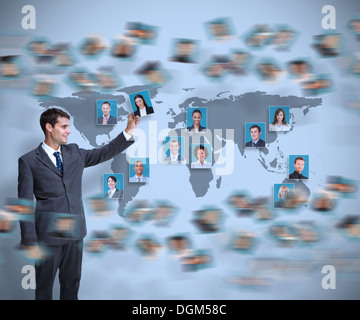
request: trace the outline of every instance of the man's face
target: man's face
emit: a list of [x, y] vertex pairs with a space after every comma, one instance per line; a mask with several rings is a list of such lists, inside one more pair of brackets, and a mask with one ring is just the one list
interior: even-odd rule
[[241, 52], [237, 52], [232, 55], [232, 60], [235, 64], [242, 65], [247, 61], [248, 55], [249, 54]]
[[356, 32], [360, 32], [360, 20], [354, 20], [351, 24], [351, 29]]
[[276, 42], [279, 44], [285, 44], [289, 42], [291, 40], [292, 36], [292, 32], [288, 30], [280, 30], [276, 35]]
[[211, 31], [213, 35], [213, 36], [218, 37], [224, 36], [228, 35], [227, 28], [225, 24], [223, 23], [214, 23], [210, 25]]
[[259, 128], [253, 128], [249, 130], [251, 131], [250, 132], [252, 140], [255, 141], [259, 139], [260, 137], [260, 133], [262, 132], [257, 129]]
[[68, 141], [68, 136], [71, 132], [69, 128], [69, 121], [70, 120], [65, 117], [61, 117], [59, 116], [57, 120], [57, 122], [54, 127], [49, 126], [48, 131], [49, 129], [50, 134], [50, 138], [57, 144], [66, 144]]
[[165, 83], [165, 76], [162, 71], [163, 70], [151, 70], [147, 72], [147, 78], [149, 82], [156, 84], [161, 84]]
[[170, 147], [170, 153], [173, 155], [177, 155], [179, 151], [180, 147], [180, 146], [178, 142], [170, 142], [169, 149]]
[[178, 43], [177, 48], [177, 53], [178, 55], [189, 56], [193, 53], [194, 47], [194, 43]]
[[296, 171], [301, 174], [301, 172], [302, 172], [304, 168], [305, 162], [304, 160], [296, 160], [295, 164], [294, 162], [295, 171]]
[[294, 74], [299, 75], [303, 75], [307, 73], [308, 71], [308, 69], [306, 63], [305, 62], [303, 63], [292, 64], [291, 66], [291, 70]]
[[72, 223], [72, 219], [65, 218], [61, 218], [56, 221], [56, 230], [60, 232], [63, 231], [65, 231], [70, 232], [71, 230]]
[[107, 117], [109, 116], [109, 113], [111, 109], [109, 104], [103, 104], [102, 107], [102, 111], [104, 116]]
[[143, 173], [144, 168], [142, 162], [138, 161], [137, 161], [134, 166], [134, 168], [136, 175], [141, 176]]

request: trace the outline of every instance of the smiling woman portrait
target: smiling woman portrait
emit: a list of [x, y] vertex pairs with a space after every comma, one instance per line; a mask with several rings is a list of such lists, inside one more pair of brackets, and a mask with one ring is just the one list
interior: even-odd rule
[[137, 109], [134, 113], [135, 116], [146, 116], [146, 115], [154, 113], [154, 110], [152, 106], [149, 107], [146, 102], [144, 98], [141, 94], [137, 94], [134, 98], [135, 105]]
[[192, 168], [211, 168], [211, 163], [206, 161], [209, 155], [209, 153], [208, 148], [201, 144], [199, 145], [197, 145], [193, 150], [193, 159], [197, 159], [196, 161], [192, 162], [191, 167]]
[[286, 116], [285, 112], [282, 108], [278, 108], [275, 112], [274, 116], [273, 121], [269, 126], [269, 131], [289, 131], [290, 129], [290, 127], [286, 120]]
[[114, 176], [110, 176], [107, 178], [107, 182], [109, 189], [107, 193], [106, 191], [105, 198], [123, 198], [123, 190], [119, 190], [117, 187], [117, 178]]
[[193, 124], [187, 128], [188, 131], [201, 132], [201, 131], [206, 129], [206, 127], [201, 126], [200, 123], [202, 118], [202, 114], [200, 110], [199, 109], [195, 109], [192, 113], [192, 118]]

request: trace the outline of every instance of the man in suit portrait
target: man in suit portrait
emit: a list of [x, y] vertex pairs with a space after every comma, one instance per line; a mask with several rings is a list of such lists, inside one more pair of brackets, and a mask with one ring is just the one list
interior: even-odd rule
[[[134, 143], [132, 135], [139, 122], [139, 118], [130, 113], [125, 130], [109, 143], [100, 148], [84, 149], [73, 143], [68, 144], [68, 137], [71, 132], [69, 127], [70, 121], [70, 116], [62, 110], [57, 108], [49, 108], [40, 115], [40, 125], [45, 135], [45, 140], [36, 148], [20, 157], [18, 161], [18, 198], [32, 200], [35, 195], [36, 203], [33, 221], [20, 221], [21, 239], [20, 245], [25, 248], [32, 248], [37, 246], [39, 242], [46, 245], [52, 253], [48, 257], [35, 266], [36, 276], [35, 300], [51, 300], [55, 275], [59, 268], [60, 300], [77, 300], [81, 275], [82, 255], [82, 243], [87, 231], [82, 196], [82, 176], [84, 168], [96, 165], [112, 158], [120, 153]], [[71, 239], [52, 238], [48, 233], [53, 213], [60, 213], [76, 215], [78, 219], [76, 229], [71, 229]]]
[[305, 164], [305, 160], [303, 157], [299, 156], [294, 161], [294, 168], [295, 168], [294, 172], [289, 175], [289, 179], [308, 179], [307, 177], [302, 174], [302, 172], [304, 169]]
[[246, 147], [265, 147], [265, 141], [260, 138], [261, 134], [261, 127], [255, 124], [250, 127], [250, 133], [252, 140], [246, 143]]
[[149, 177], [143, 175], [144, 167], [142, 161], [139, 160], [135, 162], [134, 167], [135, 175], [129, 178], [129, 182], [149, 182]]
[[106, 101], [104, 102], [103, 102], [101, 110], [102, 110], [103, 115], [97, 118], [97, 124], [102, 125], [113, 125], [117, 124], [117, 120], [116, 117], [115, 117], [110, 114], [111, 108], [110, 103]]
[[192, 40], [182, 39], [177, 42], [175, 46], [175, 53], [173, 57], [172, 56], [170, 60], [176, 62], [189, 63], [193, 63], [195, 62], [193, 58], [194, 53], [196, 48], [196, 43]]
[[171, 139], [169, 143], [169, 150], [166, 155], [165, 160], [172, 164], [177, 164], [183, 161], [184, 161], [184, 157], [179, 153], [180, 147], [180, 143], [178, 139]]

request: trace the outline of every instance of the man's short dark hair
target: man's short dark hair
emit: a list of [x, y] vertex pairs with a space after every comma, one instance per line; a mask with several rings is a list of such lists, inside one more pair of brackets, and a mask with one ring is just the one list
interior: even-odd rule
[[107, 101], [106, 101], [102, 103], [102, 105], [107, 104], [108, 104], [110, 108], [110, 103]]
[[252, 130], [250, 129], [257, 128], [260, 133], [261, 131], [261, 127], [255, 124], [251, 126], [249, 130], [250, 131]]
[[305, 162], [305, 159], [302, 157], [301, 156], [297, 157], [294, 161], [294, 165], [295, 164], [297, 160], [301, 160]]
[[55, 125], [58, 121], [58, 117], [64, 117], [70, 120], [70, 115], [68, 114], [64, 111], [60, 109], [56, 108], [49, 108], [41, 114], [40, 119], [40, 124], [42, 131], [43, 129], [44, 134], [46, 134], [46, 123], [52, 124], [51, 125], [53, 128]]

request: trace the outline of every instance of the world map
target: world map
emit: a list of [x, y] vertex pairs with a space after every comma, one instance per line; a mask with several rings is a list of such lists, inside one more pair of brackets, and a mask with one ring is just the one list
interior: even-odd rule
[[[173, 131], [168, 135], [175, 136], [190, 135], [183, 132], [186, 127], [186, 107], [207, 107], [208, 129], [212, 132], [224, 132], [229, 129], [234, 131], [233, 141], [242, 156], [246, 158], [245, 152], [245, 132], [243, 128], [243, 122], [263, 122], [268, 123], [268, 106], [290, 106], [290, 121], [291, 127], [290, 131], [280, 134], [290, 134], [296, 121], [291, 111], [295, 109], [301, 109], [304, 117], [311, 109], [322, 105], [322, 98], [313, 98], [290, 96], [271, 95], [264, 92], [257, 91], [236, 95], [231, 94], [227, 97], [222, 97], [226, 92], [218, 93], [213, 99], [207, 99], [194, 96], [187, 99], [177, 107], [180, 112], [170, 108], [167, 113], [170, 118], [170, 122], [163, 124]], [[101, 135], [109, 135], [113, 126], [96, 126], [96, 112], [89, 112], [97, 99], [116, 99], [118, 103], [118, 122], [125, 123], [129, 113], [124, 94], [129, 94], [147, 89], [155, 106], [163, 103], [163, 101], [157, 101], [158, 94], [161, 88], [150, 86], [132, 86], [117, 90], [120, 95], [101, 93], [94, 91], [82, 91], [73, 93], [71, 97], [49, 97], [40, 103], [40, 106], [45, 108], [54, 106], [64, 108], [73, 118], [75, 127], [81, 134], [94, 147], [98, 147], [97, 138]], [[266, 147], [257, 149], [259, 154], [258, 160], [266, 171], [281, 173], [287, 172], [287, 158], [281, 151], [279, 146], [275, 157], [268, 159], [271, 150], [278, 138], [278, 133], [266, 131]], [[112, 160], [111, 164], [112, 172], [124, 173], [124, 198], [119, 200], [118, 213], [122, 216], [126, 207], [137, 195], [142, 185], [129, 183], [129, 169], [125, 153], [121, 153]], [[210, 187], [210, 183], [214, 178], [213, 170], [191, 170], [188, 162], [187, 166], [190, 173], [189, 182], [196, 197], [202, 197], [206, 195]], [[301, 181], [284, 179], [282, 183], [293, 183], [296, 188], [300, 188], [306, 196], [310, 197], [310, 189]], [[226, 144], [226, 138], [219, 144], [214, 143], [213, 155], [213, 164], [219, 159], [219, 148], [224, 148]], [[216, 182], [216, 187], [221, 189], [221, 175]], [[188, 91], [193, 89], [182, 89]]]

